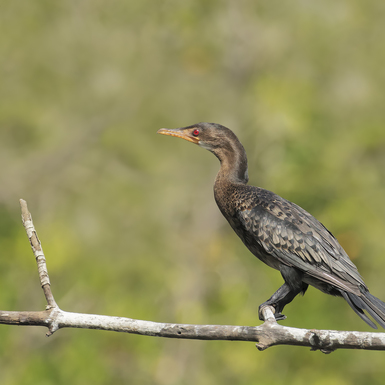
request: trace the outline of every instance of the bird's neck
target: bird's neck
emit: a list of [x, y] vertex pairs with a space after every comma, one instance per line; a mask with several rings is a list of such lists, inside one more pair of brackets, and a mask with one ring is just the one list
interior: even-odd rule
[[236, 143], [232, 142], [218, 148], [211, 150], [217, 157], [220, 161], [221, 165], [214, 184], [214, 196], [217, 204], [221, 212], [233, 227], [231, 220], [234, 214], [234, 202], [233, 196], [241, 185], [246, 185], [248, 181], [248, 174], [247, 159], [245, 151], [241, 143], [238, 140]]
[[241, 143], [237, 141], [237, 142], [228, 143], [227, 145], [217, 150], [212, 151], [217, 157], [220, 160], [221, 166], [216, 178], [215, 184], [225, 183], [227, 182], [241, 184], [247, 184], [248, 180], [248, 167], [246, 153]]

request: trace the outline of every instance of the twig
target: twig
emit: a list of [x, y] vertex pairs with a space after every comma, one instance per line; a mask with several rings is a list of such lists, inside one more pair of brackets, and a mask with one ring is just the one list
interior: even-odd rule
[[49, 329], [47, 337], [59, 329], [67, 327], [72, 328], [96, 329], [160, 337], [189, 339], [212, 340], [255, 341], [259, 350], [264, 350], [271, 346], [280, 345], [306, 346], [314, 350], [319, 350], [326, 354], [338, 349], [352, 349], [385, 350], [385, 333], [372, 333], [367, 332], [302, 329], [282, 326], [275, 321], [273, 308], [267, 306], [261, 310], [265, 322], [259, 326], [201, 325], [162, 323], [118, 317], [66, 312], [60, 309], [57, 305], [52, 294], [45, 259], [40, 242], [33, 225], [31, 215], [24, 200], [20, 200], [23, 222], [35, 256], [37, 261], [39, 276], [48, 305], [45, 311], [0, 311], [0, 324], [17, 325], [44, 326]]
[[22, 221], [25, 229], [33, 252], [35, 256], [38, 268], [39, 279], [45, 295], [47, 303], [46, 309], [56, 308], [57, 305], [52, 294], [45, 256], [42, 249], [41, 244], [36, 231], [33, 224], [32, 217], [28, 209], [26, 200], [20, 199]]

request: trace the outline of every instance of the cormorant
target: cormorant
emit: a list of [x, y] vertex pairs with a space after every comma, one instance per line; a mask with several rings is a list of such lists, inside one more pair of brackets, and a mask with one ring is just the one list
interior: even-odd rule
[[343, 297], [354, 311], [369, 325], [376, 329], [377, 325], [369, 318], [365, 311], [380, 325], [385, 329], [385, 303], [370, 293], [357, 269], [331, 232], [321, 223], [301, 207], [265, 189], [248, 185], [248, 170], [246, 152], [235, 134], [229, 129], [219, 124], [211, 123], [200, 123], [177, 129], [160, 129], [157, 133], [178, 137], [199, 145], [213, 153], [220, 160], [220, 169], [215, 179], [214, 194], [216, 202], [221, 212], [249, 250], [264, 263], [273, 268], [279, 270], [285, 283], [265, 302], [259, 306], [259, 316], [262, 321], [261, 309], [265, 306], [272, 306], [275, 310], [275, 319], [280, 320], [287, 318], [281, 313], [285, 305], [291, 302], [298, 293], [305, 293], [309, 284], [327, 294]]

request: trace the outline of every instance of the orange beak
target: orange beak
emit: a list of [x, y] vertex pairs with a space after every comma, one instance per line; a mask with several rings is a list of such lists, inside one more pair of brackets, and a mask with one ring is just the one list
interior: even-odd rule
[[162, 128], [157, 131], [158, 134], [172, 136], [184, 139], [191, 142], [195, 144], [196, 144], [200, 143], [198, 137], [195, 137], [191, 135], [191, 130], [171, 129]]

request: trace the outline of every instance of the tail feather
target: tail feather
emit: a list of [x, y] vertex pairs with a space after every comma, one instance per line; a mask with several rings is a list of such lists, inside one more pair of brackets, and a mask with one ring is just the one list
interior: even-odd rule
[[[363, 311], [361, 307], [356, 305], [352, 300], [351, 298], [352, 294], [341, 290], [341, 293], [343, 297], [348, 303], [358, 316], [370, 326], [375, 329], [377, 329], [377, 325], [372, 321], [367, 316]], [[358, 298], [360, 297], [355, 297]]]
[[377, 327], [373, 322], [364, 312], [364, 310], [383, 328], [385, 329], [385, 303], [380, 300], [371, 294], [367, 291], [358, 296], [358, 295], [352, 293], [346, 292], [341, 290], [341, 294], [355, 312], [370, 326], [375, 329], [377, 329]]
[[385, 303], [380, 300], [368, 292], [367, 292], [362, 296], [362, 300], [365, 304], [367, 306], [365, 310], [366, 310], [380, 326], [385, 329]]

